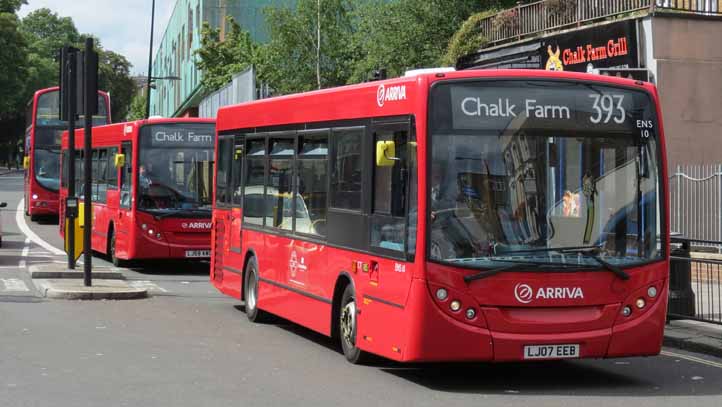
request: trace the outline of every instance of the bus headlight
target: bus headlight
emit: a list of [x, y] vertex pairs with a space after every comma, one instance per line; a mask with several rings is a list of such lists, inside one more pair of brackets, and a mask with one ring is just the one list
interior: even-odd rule
[[647, 291], [647, 295], [651, 298], [655, 298], [657, 294], [657, 290], [656, 287], [652, 286], [650, 286]]
[[626, 317], [628, 317], [631, 315], [632, 311], [631, 307], [627, 306], [625, 306], [622, 310], [622, 315]]
[[645, 298], [638, 298], [635, 304], [638, 309], [641, 309], [645, 307], [646, 303], [644, 299]]
[[142, 230], [145, 230], [143, 231], [147, 230], [147, 226], [146, 224], [142, 224], [141, 226]]
[[161, 234], [159, 231], [156, 235], [156, 238], [160, 240], [161, 238]]
[[149, 231], [148, 229], [148, 234], [152, 236], [153, 236], [154, 232], [151, 228]]
[[458, 312], [461, 308], [461, 302], [458, 300], [453, 300], [450, 304], [450, 309], [455, 312]]
[[476, 314], [476, 311], [472, 308], [468, 308], [465, 313], [466, 318], [470, 320], [475, 318]]
[[38, 195], [37, 194], [33, 194], [32, 197], [33, 200], [37, 200], [38, 199]]
[[443, 288], [439, 288], [436, 292], [436, 298], [441, 301], [445, 301], [448, 297], [448, 292], [447, 290]]

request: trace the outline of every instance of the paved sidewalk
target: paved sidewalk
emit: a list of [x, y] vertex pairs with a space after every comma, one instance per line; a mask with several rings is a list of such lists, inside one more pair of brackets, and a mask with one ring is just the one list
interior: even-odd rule
[[71, 271], [64, 265], [53, 263], [29, 266], [28, 271], [34, 284], [41, 296], [48, 298], [76, 300], [117, 300], [146, 298], [148, 294], [147, 288], [133, 286], [128, 283], [117, 269], [104, 267], [94, 267], [92, 273], [92, 284], [89, 288], [84, 286], [83, 274], [80, 269]]
[[665, 326], [664, 339], [664, 344], [671, 347], [722, 357], [722, 325], [718, 325], [702, 322], [690, 320], [674, 320]]

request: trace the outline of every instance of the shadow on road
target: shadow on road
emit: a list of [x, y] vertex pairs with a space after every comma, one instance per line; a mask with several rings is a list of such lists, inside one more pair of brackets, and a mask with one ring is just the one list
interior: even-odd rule
[[179, 276], [183, 275], [202, 276], [208, 276], [210, 272], [210, 263], [206, 261], [168, 260], [144, 260], [140, 261], [134, 261], [127, 267], [131, 270], [145, 275], [166, 275]]
[[[657, 357], [618, 359], [560, 361], [525, 363], [418, 363], [404, 364], [377, 357], [372, 358], [368, 366], [432, 390], [465, 394], [510, 394], [523, 396], [546, 395], [569, 396], [617, 396], [621, 397], [722, 395], [722, 369], [662, 356]], [[336, 340], [275, 316], [267, 323], [338, 354], [339, 359], [344, 357]], [[235, 305], [236, 310], [245, 314], [244, 305]], [[349, 365], [349, 369], [360, 368]]]

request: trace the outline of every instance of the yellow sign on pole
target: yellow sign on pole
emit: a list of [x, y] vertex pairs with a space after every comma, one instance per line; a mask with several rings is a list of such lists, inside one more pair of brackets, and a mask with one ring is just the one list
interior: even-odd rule
[[[78, 204], [78, 216], [72, 220], [72, 226], [75, 231], [75, 246], [73, 255], [76, 261], [79, 259], [84, 250], [84, 241], [83, 237], [84, 221], [84, 204], [81, 200]], [[70, 226], [71, 219], [65, 219], [65, 235], [64, 233], [65, 241], [65, 252], [69, 254], [70, 250], [69, 246], [68, 231]]]

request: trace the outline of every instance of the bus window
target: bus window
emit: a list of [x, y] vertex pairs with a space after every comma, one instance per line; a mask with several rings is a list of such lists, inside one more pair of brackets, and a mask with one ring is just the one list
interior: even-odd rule
[[273, 139], [270, 143], [271, 149], [268, 182], [266, 190], [266, 197], [267, 203], [272, 210], [271, 217], [266, 219], [266, 226], [272, 225], [274, 227], [286, 230], [292, 230], [293, 222], [293, 173], [294, 143], [294, 139]]
[[247, 154], [246, 158], [245, 181], [243, 209], [243, 222], [248, 224], [263, 225], [266, 214], [266, 207], [264, 198], [265, 158], [265, 138], [247, 140], [246, 148]]
[[121, 188], [120, 201], [119, 205], [124, 208], [130, 208], [131, 204], [131, 200], [132, 158], [132, 144], [129, 142], [124, 142], [121, 148], [122, 152], [125, 156], [125, 163], [121, 170]]
[[327, 209], [328, 151], [328, 130], [305, 132], [299, 138], [299, 150], [297, 166], [297, 175], [298, 189], [295, 213], [295, 232], [320, 236], [326, 236]]
[[356, 127], [354, 128], [333, 128], [333, 139], [334, 145], [332, 161], [331, 186], [331, 206], [335, 208], [361, 211], [362, 177], [362, 138], [364, 134], [365, 127]]
[[216, 203], [222, 205], [230, 203], [228, 195], [228, 188], [231, 160], [231, 152], [233, 145], [233, 137], [221, 137], [218, 142], [218, 160], [216, 196]]
[[233, 154], [231, 162], [231, 202], [234, 207], [240, 207], [242, 203], [242, 170], [244, 150], [243, 139], [237, 137], [234, 143]]
[[371, 220], [371, 246], [401, 252], [405, 249], [405, 226], [408, 172], [408, 123], [399, 124], [379, 125], [374, 132], [374, 145], [380, 141], [393, 141], [396, 146], [396, 160], [393, 166], [374, 166], [374, 184], [373, 199], [374, 205]]

